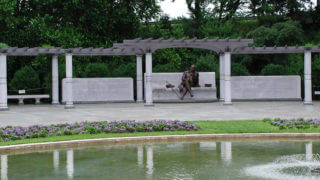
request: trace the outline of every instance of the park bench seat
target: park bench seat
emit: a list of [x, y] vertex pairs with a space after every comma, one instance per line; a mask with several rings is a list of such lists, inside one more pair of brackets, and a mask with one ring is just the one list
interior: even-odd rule
[[35, 95], [8, 95], [8, 99], [17, 99], [19, 100], [19, 104], [24, 104], [24, 99], [35, 99], [35, 104], [40, 104], [40, 99], [50, 98], [50, 95], [48, 94], [37, 94]]

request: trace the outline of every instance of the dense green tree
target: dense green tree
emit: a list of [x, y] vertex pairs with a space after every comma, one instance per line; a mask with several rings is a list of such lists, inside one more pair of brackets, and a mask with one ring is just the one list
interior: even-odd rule
[[[40, 85], [40, 81], [39, 77], [37, 73], [33, 68], [29, 66], [26, 66], [22, 68], [15, 73], [13, 79], [10, 81], [9, 86], [9, 90], [13, 91], [22, 90], [30, 90], [26, 92], [29, 93], [27, 92], [33, 93], [38, 92], [40, 91], [35, 89], [41, 88]], [[17, 93], [16, 91], [15, 93]]]
[[86, 68], [84, 73], [86, 77], [93, 77], [97, 78], [102, 77], [109, 77], [111, 74], [110, 70], [108, 68], [105, 64], [101, 63], [90, 63]]
[[262, 68], [261, 75], [286, 75], [288, 73], [285, 67], [281, 65], [277, 64], [270, 64], [266, 65], [263, 69]]

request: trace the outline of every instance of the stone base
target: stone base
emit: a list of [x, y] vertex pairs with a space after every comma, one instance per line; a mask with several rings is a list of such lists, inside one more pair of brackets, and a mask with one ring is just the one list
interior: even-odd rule
[[196, 88], [192, 88], [192, 91], [194, 96], [192, 98], [189, 93], [186, 94], [183, 100], [180, 99], [181, 95], [178, 88], [172, 88], [174, 89], [168, 88], [163, 88], [153, 89], [153, 101], [156, 102], [178, 102], [176, 103], [183, 102], [213, 102], [218, 100], [216, 96], [216, 88], [204, 87], [194, 87]]
[[136, 103], [143, 103], [145, 101], [141, 100], [136, 100]]
[[229, 105], [233, 105], [232, 102], [225, 102], [222, 104], [228, 106]]
[[8, 111], [10, 109], [7, 107], [0, 107], [0, 111]]
[[302, 104], [307, 105], [313, 105], [313, 103], [311, 102], [305, 102]]
[[74, 109], [76, 107], [73, 105], [65, 105], [64, 108], [67, 109]]
[[145, 107], [154, 107], [154, 104], [144, 104]]

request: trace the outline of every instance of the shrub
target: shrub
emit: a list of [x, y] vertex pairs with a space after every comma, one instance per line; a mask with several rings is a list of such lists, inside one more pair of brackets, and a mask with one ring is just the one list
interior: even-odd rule
[[215, 56], [206, 55], [208, 56], [200, 56], [200, 57], [197, 61], [195, 65], [196, 66], [196, 70], [200, 72], [216, 72], [218, 75], [219, 70], [219, 66], [216, 61], [214, 57]]
[[0, 43], [0, 48], [9, 48], [9, 46], [8, 45], [4, 43]]
[[[29, 89], [33, 89], [40, 88], [40, 80], [38, 75], [33, 68], [29, 66], [26, 66], [22, 68], [15, 73], [13, 78], [10, 83], [9, 86], [11, 90], [19, 90], [24, 89], [28, 90]], [[35, 93], [35, 91], [32, 91], [32, 93]]]
[[153, 72], [179, 72], [179, 70], [174, 67], [171, 63], [167, 63], [169, 64], [160, 65], [156, 65], [153, 69]]
[[281, 65], [275, 64], [269, 64], [265, 66], [261, 71], [261, 75], [282, 75], [287, 74], [287, 71], [285, 67]]
[[115, 77], [130, 77], [134, 78], [136, 74], [136, 64], [134, 63], [129, 63], [125, 64], [122, 64], [113, 71], [112, 75]]
[[88, 65], [85, 69], [85, 76], [88, 77], [109, 77], [111, 74], [110, 70], [108, 69], [107, 65], [106, 65], [102, 63], [92, 63]]
[[247, 76], [251, 74], [249, 73], [247, 68], [243, 65], [239, 63], [232, 63], [231, 66], [231, 72], [232, 76]]

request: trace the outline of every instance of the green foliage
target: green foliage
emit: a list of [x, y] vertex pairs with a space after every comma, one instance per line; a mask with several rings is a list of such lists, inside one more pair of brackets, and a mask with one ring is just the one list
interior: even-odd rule
[[287, 71], [285, 67], [281, 65], [275, 64], [270, 64], [266, 65], [263, 69], [262, 68], [261, 75], [283, 75], [287, 74]]
[[174, 67], [171, 63], [167, 63], [169, 64], [160, 65], [160, 64], [157, 65], [153, 68], [153, 72], [179, 72], [179, 70]]
[[239, 63], [232, 63], [231, 66], [231, 75], [234, 76], [246, 76], [250, 75], [250, 74], [245, 66]]
[[217, 62], [217, 61], [214, 56], [206, 55], [208, 56], [200, 56], [200, 57], [195, 64], [197, 71], [204, 72], [217, 72], [215, 73], [219, 74], [219, 66]]
[[8, 45], [4, 43], [0, 43], [0, 48], [9, 48], [9, 46]]
[[[24, 90], [40, 88], [40, 80], [38, 75], [35, 70], [31, 67], [30, 66], [26, 66], [22, 68], [15, 73], [14, 76], [9, 85], [11, 91], [12, 90], [19, 90], [26, 89]], [[34, 91], [31, 92], [34, 93]]]
[[134, 63], [124, 63], [126, 64], [122, 64], [113, 71], [112, 76], [115, 77], [133, 77], [133, 79], [136, 75], [136, 64]]
[[110, 71], [106, 65], [102, 63], [90, 63], [86, 68], [84, 73], [86, 77], [109, 77], [111, 75]]
[[[228, 37], [233, 38], [244, 37], [253, 38], [256, 46], [268, 46], [301, 45], [306, 44], [307, 46], [320, 44], [320, 8], [309, 9], [310, 0], [301, 1], [293, 0], [266, 1], [260, 0], [244, 1], [222, 0], [186, 0], [191, 18], [179, 17], [171, 20], [167, 15], [160, 15], [160, 8], [157, 0], [140, 0], [128, 1], [110, 0], [106, 1], [90, 0], [86, 1], [70, 0], [61, 1], [57, 0], [18, 1], [6, 0], [0, 0], [0, 43], [0, 48], [13, 47], [40, 47], [47, 48], [60, 47], [65, 48], [84, 47], [111, 47], [113, 43], [121, 42], [125, 39], [131, 39], [139, 37], [146, 38], [184, 38], [188, 39], [193, 37], [224, 38]], [[179, 72], [187, 70], [191, 64], [195, 64], [199, 71], [215, 71], [218, 77], [218, 65], [217, 56], [213, 51], [185, 48], [160, 49], [153, 53], [153, 72]], [[123, 57], [73, 57], [73, 77], [130, 77], [135, 78], [135, 63]], [[248, 55], [237, 58], [232, 64], [232, 75], [240, 75], [259, 74], [267, 64], [278, 64], [282, 66], [285, 74], [303, 74], [303, 57], [299, 55]], [[42, 55], [34, 57], [8, 57], [8, 80], [12, 79], [16, 70], [26, 66], [32, 66], [39, 76], [40, 80], [40, 87], [50, 87], [51, 81], [51, 56]], [[59, 79], [65, 77], [65, 59], [60, 57], [59, 64]], [[91, 67], [90, 63], [100, 63], [102, 67], [97, 66]], [[317, 63], [313, 67], [313, 74], [317, 73]], [[254, 16], [258, 18], [248, 18]], [[318, 84], [318, 80], [314, 80]]]
[[272, 26], [271, 28], [262, 26], [248, 33], [247, 37], [255, 39], [254, 40], [254, 42], [256, 46], [264, 46], [262, 45], [271, 46], [277, 45], [279, 46], [290, 45], [303, 44], [303, 31], [301, 26], [298, 22], [289, 20], [289, 21], [277, 23]]

